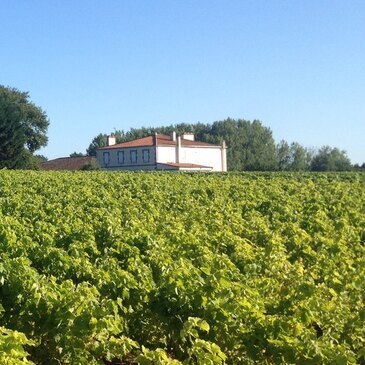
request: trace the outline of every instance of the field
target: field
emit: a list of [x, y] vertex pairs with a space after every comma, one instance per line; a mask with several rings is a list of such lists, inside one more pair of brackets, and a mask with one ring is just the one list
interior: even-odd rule
[[334, 174], [253, 174], [105, 173], [101, 172], [65, 173], [3, 171], [0, 176], [0, 364], [86, 364], [173, 364], [365, 364], [365, 173]]

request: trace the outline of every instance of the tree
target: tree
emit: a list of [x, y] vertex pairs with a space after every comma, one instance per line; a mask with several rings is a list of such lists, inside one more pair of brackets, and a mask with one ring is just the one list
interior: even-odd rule
[[86, 156], [82, 153], [79, 153], [75, 151], [76, 152], [71, 153], [69, 157], [73, 158], [74, 157], [81, 157]]
[[313, 158], [311, 165], [311, 170], [316, 171], [348, 171], [352, 169], [351, 161], [347, 156], [345, 151], [342, 151], [337, 148], [332, 148], [328, 146], [323, 146]]
[[[18, 166], [21, 162], [22, 157], [24, 150], [25, 136], [21, 124], [17, 118], [14, 108], [10, 105], [6, 108], [1, 105], [3, 104], [0, 93], [0, 168], [6, 167], [9, 168], [14, 168]], [[13, 122], [9, 122], [9, 119], [13, 119], [14, 118]]]
[[0, 168], [6, 167], [9, 168], [28, 168], [28, 163], [36, 150], [46, 145], [48, 140], [46, 134], [49, 123], [46, 113], [39, 107], [34, 104], [30, 101], [28, 92], [22, 92], [14, 88], [6, 87], [0, 85]]
[[277, 146], [276, 149], [278, 170], [283, 171], [290, 170], [291, 162], [291, 152], [289, 144], [285, 141], [281, 140]]
[[293, 142], [290, 146], [291, 159], [290, 170], [293, 171], [304, 171], [309, 170], [311, 161], [311, 155], [309, 151], [298, 143], [297, 142]]
[[101, 167], [97, 161], [95, 160], [97, 159], [92, 159], [92, 160], [84, 165], [81, 169], [81, 170], [85, 171], [100, 170], [101, 168]]
[[96, 151], [98, 148], [106, 146], [107, 142], [107, 135], [105, 134], [100, 133], [100, 134], [93, 138], [92, 142], [91, 143], [87, 149], [86, 152], [88, 156], [96, 156]]
[[353, 166], [355, 170], [360, 171], [365, 170], [365, 162], [363, 163], [361, 164], [363, 165], [361, 165], [357, 163], [353, 165], [355, 166]]
[[277, 145], [276, 150], [278, 170], [283, 171], [306, 171], [310, 169], [311, 162], [312, 158], [312, 152], [298, 143], [294, 142], [289, 145], [286, 141], [283, 140]]
[[28, 151], [25, 151], [23, 155], [22, 156], [22, 163], [19, 167], [19, 168], [35, 170], [39, 170], [41, 166], [42, 163], [47, 161], [48, 160], [46, 156], [36, 154], [32, 154]]

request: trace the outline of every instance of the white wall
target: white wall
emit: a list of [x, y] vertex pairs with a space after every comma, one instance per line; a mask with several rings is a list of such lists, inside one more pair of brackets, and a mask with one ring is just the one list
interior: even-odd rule
[[[181, 147], [180, 151], [179, 162], [182, 163], [189, 163], [212, 167], [214, 171], [222, 171], [222, 157], [221, 148], [209, 147]], [[163, 163], [172, 162], [177, 162], [176, 157], [176, 151], [177, 147], [158, 146], [157, 158], [157, 162]]]
[[213, 171], [222, 171], [221, 152], [221, 148], [193, 147], [182, 147], [180, 153], [180, 163], [190, 163], [213, 167]]
[[175, 147], [165, 146], [157, 146], [157, 162], [165, 163], [168, 162], [176, 162], [176, 151]]

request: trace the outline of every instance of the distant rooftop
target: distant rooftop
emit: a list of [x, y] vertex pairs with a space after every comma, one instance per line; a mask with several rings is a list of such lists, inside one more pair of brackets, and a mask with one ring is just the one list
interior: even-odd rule
[[51, 160], [44, 162], [41, 165], [41, 170], [80, 170], [86, 165], [92, 162], [92, 161], [96, 161], [95, 157], [89, 156], [83, 156], [81, 157], [64, 157]]

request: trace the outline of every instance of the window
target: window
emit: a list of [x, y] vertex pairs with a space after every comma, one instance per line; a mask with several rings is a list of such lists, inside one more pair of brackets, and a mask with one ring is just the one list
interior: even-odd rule
[[125, 159], [124, 155], [124, 151], [118, 151], [117, 155], [118, 157], [118, 163], [120, 164], [124, 164], [124, 157]]
[[105, 165], [109, 164], [110, 160], [110, 153], [108, 152], [103, 152], [103, 162]]
[[150, 151], [149, 149], [146, 149], [142, 150], [142, 158], [144, 163], [148, 163], [150, 160]]
[[137, 150], [131, 150], [130, 153], [130, 162], [133, 163], [137, 163]]

